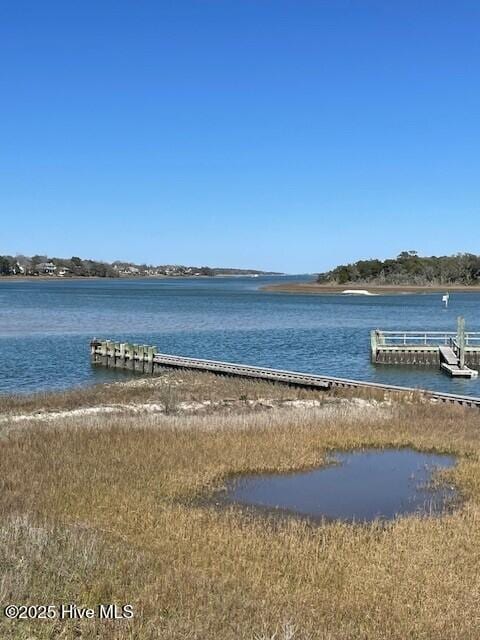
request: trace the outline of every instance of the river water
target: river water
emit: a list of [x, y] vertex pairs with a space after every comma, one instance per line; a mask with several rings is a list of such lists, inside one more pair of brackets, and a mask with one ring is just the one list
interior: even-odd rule
[[440, 294], [361, 297], [338, 295], [298, 295], [262, 292], [258, 289], [269, 282], [306, 281], [306, 276], [266, 277], [243, 277], [174, 279], [94, 280], [0, 281], [0, 393], [51, 390], [121, 378], [132, 374], [92, 368], [89, 361], [89, 340], [94, 337], [156, 345], [163, 352], [419, 387], [480, 396], [480, 380], [453, 380], [435, 369], [386, 366], [373, 366], [370, 362], [370, 330], [374, 328], [389, 330], [455, 330], [457, 315], [465, 316], [467, 329], [480, 331], [480, 293], [451, 294], [449, 308], [444, 310]]

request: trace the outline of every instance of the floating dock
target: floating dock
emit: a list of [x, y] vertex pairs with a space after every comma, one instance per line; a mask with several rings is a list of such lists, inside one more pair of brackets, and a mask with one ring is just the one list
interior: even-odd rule
[[157, 347], [95, 339], [90, 344], [92, 365], [128, 370], [145, 374], [161, 373], [165, 368], [177, 368], [212, 372], [217, 374], [269, 381], [308, 388], [325, 389], [343, 388], [360, 389], [371, 389], [407, 393], [420, 393], [429, 398], [436, 401], [480, 408], [480, 397], [452, 394], [371, 382], [291, 371], [238, 364], [220, 361], [202, 359], [158, 353]]
[[472, 378], [477, 377], [480, 366], [480, 332], [466, 332], [464, 318], [458, 318], [457, 332], [439, 332], [389, 331], [375, 330], [371, 332], [371, 356], [373, 364], [379, 364], [421, 366], [436, 366], [453, 377], [459, 377]]

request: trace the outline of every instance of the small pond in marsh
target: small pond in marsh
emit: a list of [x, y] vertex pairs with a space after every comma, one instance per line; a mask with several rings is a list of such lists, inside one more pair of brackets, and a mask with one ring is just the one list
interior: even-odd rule
[[259, 474], [232, 479], [227, 483], [226, 502], [306, 516], [315, 519], [337, 519], [349, 521], [371, 521], [377, 518], [388, 520], [400, 515], [416, 513], [429, 515], [442, 512], [452, 503], [456, 496], [454, 488], [448, 485], [432, 483], [434, 471], [452, 467], [456, 461], [453, 456], [423, 453], [410, 449], [394, 449], [378, 450], [371, 449], [352, 452], [338, 452], [333, 455], [332, 464], [313, 470], [283, 474]]

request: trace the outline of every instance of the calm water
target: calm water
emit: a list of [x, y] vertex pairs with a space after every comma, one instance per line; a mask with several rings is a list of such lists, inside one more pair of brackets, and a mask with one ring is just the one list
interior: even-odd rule
[[480, 294], [451, 294], [449, 310], [443, 309], [440, 294], [366, 297], [334, 295], [311, 296], [259, 292], [259, 287], [279, 278], [262, 277], [258, 278], [223, 278], [213, 279], [44, 281], [24, 282], [0, 281], [0, 392], [10, 392], [55, 389], [124, 377], [129, 374], [90, 368], [88, 344], [92, 337], [156, 344], [163, 352], [283, 368], [449, 391], [480, 396], [480, 380], [453, 380], [433, 369], [379, 366], [370, 365], [369, 333], [372, 328], [395, 329], [455, 330], [457, 315], [464, 315], [469, 330], [480, 330]]
[[456, 495], [451, 488], [444, 487], [433, 490], [427, 487], [434, 469], [452, 467], [456, 461], [450, 456], [420, 453], [413, 450], [368, 450], [360, 452], [335, 454], [337, 464], [312, 471], [279, 475], [262, 475], [250, 476], [231, 481], [227, 488], [227, 501], [252, 506], [277, 509], [317, 518], [363, 521], [370, 521], [377, 518], [392, 519], [398, 515], [413, 513], [431, 514], [443, 511], [446, 503]]

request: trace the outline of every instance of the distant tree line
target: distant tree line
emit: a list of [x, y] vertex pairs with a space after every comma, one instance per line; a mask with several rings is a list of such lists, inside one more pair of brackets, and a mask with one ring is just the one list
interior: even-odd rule
[[0, 255], [0, 276], [43, 276], [48, 275], [54, 277], [118, 277], [151, 276], [213, 276], [223, 274], [259, 274], [264, 272], [255, 270], [241, 269], [229, 269], [213, 268], [205, 266], [198, 267], [179, 265], [163, 265], [157, 266], [117, 261], [110, 263], [85, 259], [75, 256], [68, 259], [36, 255], [29, 257], [22, 255], [11, 256], [7, 255]]
[[35, 255], [31, 257], [21, 256], [11, 256], [5, 255], [0, 257], [0, 275], [6, 276], [11, 275], [27, 275], [31, 276], [46, 275], [60, 275], [64, 277], [70, 276], [97, 277], [119, 277], [113, 266], [106, 263], [87, 259], [83, 260], [75, 256], [69, 259], [59, 258], [50, 258], [44, 255]]
[[340, 265], [327, 272], [319, 274], [317, 282], [335, 284], [364, 283], [392, 285], [447, 285], [451, 284], [472, 285], [480, 285], [480, 256], [467, 253], [461, 253], [451, 256], [438, 256], [422, 257], [415, 251], [403, 251], [394, 259], [381, 260], [377, 259], [361, 260], [351, 264]]

